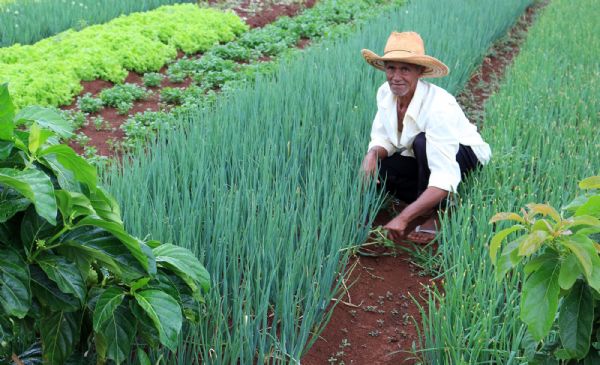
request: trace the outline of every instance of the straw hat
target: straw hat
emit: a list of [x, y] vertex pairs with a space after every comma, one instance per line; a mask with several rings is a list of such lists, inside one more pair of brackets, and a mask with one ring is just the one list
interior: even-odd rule
[[447, 75], [449, 71], [447, 66], [436, 58], [425, 55], [424, 44], [422, 39], [418, 33], [414, 32], [392, 32], [386, 43], [383, 56], [379, 56], [370, 50], [363, 49], [362, 54], [367, 62], [379, 70], [384, 70], [384, 61], [396, 61], [420, 65], [426, 67], [422, 77], [442, 77]]

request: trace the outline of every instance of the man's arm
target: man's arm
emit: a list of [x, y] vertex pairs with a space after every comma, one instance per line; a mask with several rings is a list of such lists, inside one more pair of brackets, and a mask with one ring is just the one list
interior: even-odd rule
[[429, 212], [432, 208], [436, 207], [448, 196], [449, 192], [445, 190], [436, 187], [430, 186], [418, 197], [418, 199], [409, 205], [397, 216], [388, 223], [384, 228], [388, 230], [388, 233], [391, 239], [395, 240], [404, 238], [408, 233], [406, 229], [409, 223], [416, 218]]

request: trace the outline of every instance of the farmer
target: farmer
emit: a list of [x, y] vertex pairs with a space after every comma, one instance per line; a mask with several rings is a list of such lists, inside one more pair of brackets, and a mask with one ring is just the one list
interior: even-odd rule
[[[392, 240], [407, 239], [425, 244], [435, 238], [437, 223], [437, 209], [444, 204], [446, 198], [456, 191], [461, 178], [480, 165], [486, 164], [491, 156], [490, 146], [483, 141], [475, 126], [470, 123], [453, 96], [443, 89], [421, 79], [428, 77], [442, 77], [448, 75], [448, 67], [436, 58], [426, 55], [422, 38], [415, 32], [391, 32], [382, 57], [369, 50], [362, 50], [362, 55], [370, 65], [385, 72], [387, 81], [379, 87], [377, 94], [377, 111], [372, 125], [370, 142], [361, 167], [366, 176], [378, 176], [378, 183], [383, 183], [386, 190], [409, 205], [384, 226]], [[408, 225], [419, 216], [429, 218], [412, 232], [407, 232]]]

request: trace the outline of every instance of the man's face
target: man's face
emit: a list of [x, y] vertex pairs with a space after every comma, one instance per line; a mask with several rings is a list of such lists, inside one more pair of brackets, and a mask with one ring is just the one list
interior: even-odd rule
[[422, 73], [423, 68], [421, 66], [408, 63], [392, 61], [386, 61], [384, 66], [388, 83], [394, 95], [402, 97], [410, 93], [414, 93], [419, 78]]

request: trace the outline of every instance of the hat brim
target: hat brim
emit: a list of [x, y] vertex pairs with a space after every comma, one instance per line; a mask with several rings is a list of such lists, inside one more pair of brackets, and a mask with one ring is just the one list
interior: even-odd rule
[[445, 64], [433, 57], [425, 55], [416, 55], [406, 52], [391, 52], [383, 56], [379, 56], [373, 52], [367, 49], [363, 49], [361, 52], [367, 63], [380, 70], [385, 71], [384, 65], [385, 61], [394, 61], [415, 64], [425, 67], [425, 70], [421, 76], [422, 77], [427, 77], [431, 78], [442, 77], [448, 75], [449, 71], [448, 67]]

